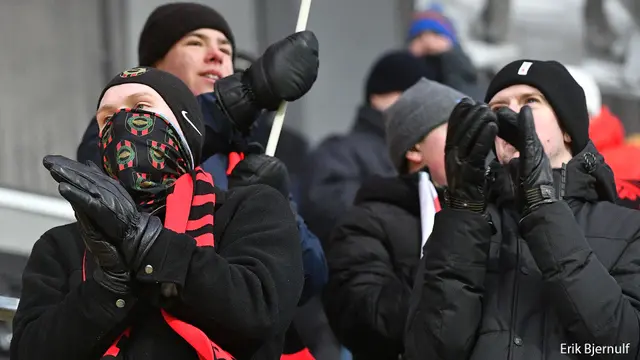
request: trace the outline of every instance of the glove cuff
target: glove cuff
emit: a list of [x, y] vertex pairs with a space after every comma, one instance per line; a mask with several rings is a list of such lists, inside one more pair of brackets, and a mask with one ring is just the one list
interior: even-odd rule
[[452, 209], [463, 210], [467, 210], [481, 214], [485, 212], [486, 208], [486, 201], [474, 201], [466, 200], [454, 197], [453, 198], [447, 189], [445, 190], [445, 203], [448, 207]]
[[137, 249], [134, 250], [135, 256], [131, 263], [133, 272], [136, 272], [140, 270], [143, 261], [149, 251], [154, 244], [161, 231], [164, 227], [161, 221], [158, 217], [150, 215], [146, 213], [140, 213], [140, 229], [137, 236], [141, 237], [134, 243], [137, 244]]
[[536, 208], [543, 204], [555, 202], [556, 198], [556, 193], [554, 187], [550, 185], [542, 185], [536, 188], [526, 189], [524, 192], [525, 208], [523, 212], [523, 217], [527, 215]]
[[104, 288], [110, 292], [115, 294], [122, 295], [126, 295], [130, 293], [130, 289], [128, 285], [130, 280], [130, 276], [128, 272], [113, 272], [101, 269], [99, 267], [95, 269], [93, 276], [97, 283]]
[[243, 73], [237, 73], [230, 76], [217, 80], [214, 85], [214, 93], [219, 107], [224, 114], [241, 133], [247, 133], [257, 118], [261, 111], [254, 94], [250, 87], [246, 86], [243, 82]]

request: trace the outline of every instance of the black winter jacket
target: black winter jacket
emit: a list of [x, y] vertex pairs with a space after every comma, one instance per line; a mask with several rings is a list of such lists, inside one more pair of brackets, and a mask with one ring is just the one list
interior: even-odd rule
[[306, 177], [303, 181], [304, 189], [300, 210], [310, 229], [325, 245], [328, 241], [332, 230], [347, 209], [352, 204], [357, 192], [364, 180], [373, 175], [392, 176], [396, 175], [396, 171], [389, 157], [387, 148], [385, 144], [385, 133], [382, 113], [366, 105], [359, 109], [357, 120], [349, 134], [329, 137], [320, 144], [312, 153]]
[[[473, 360], [530, 359], [638, 359], [640, 333], [640, 212], [613, 205], [616, 195], [612, 172], [590, 143], [562, 169], [555, 171], [557, 188], [564, 201], [543, 205], [521, 220], [509, 204], [512, 192], [495, 185], [500, 195], [488, 209], [494, 228], [481, 215], [466, 211], [446, 209], [437, 214], [433, 233], [426, 245], [412, 295], [405, 343], [407, 359]], [[616, 346], [599, 349], [600, 353], [593, 353], [594, 346]], [[572, 344], [578, 345], [580, 349], [566, 347]], [[503, 183], [499, 175], [495, 184]]]
[[364, 182], [356, 197], [353, 207], [349, 209], [332, 234], [327, 258], [330, 268], [330, 278], [324, 294], [325, 310], [331, 326], [338, 339], [351, 351], [354, 359], [379, 359], [396, 360], [403, 351], [403, 334], [413, 282], [420, 258], [421, 244], [420, 206], [417, 173], [394, 178], [373, 177]]
[[[86, 281], [81, 280], [84, 246], [75, 223], [51, 229], [36, 242], [24, 273], [21, 301], [14, 322], [14, 335], [11, 347], [11, 358], [15, 360], [73, 359], [81, 360], [98, 359], [127, 327], [132, 326], [131, 336], [121, 348], [126, 360], [199, 359], [194, 350], [164, 322], [158, 308], [163, 308], [172, 315], [200, 329], [221, 347], [238, 359], [279, 360], [282, 350], [284, 335], [294, 315], [303, 284], [300, 242], [296, 226], [287, 200], [275, 190], [260, 184], [217, 194], [214, 228], [216, 247], [197, 247], [194, 238], [164, 229], [145, 259], [155, 269], [152, 274], [139, 273], [135, 276], [139, 289], [132, 295], [122, 297], [105, 290], [92, 278], [91, 261], [87, 261]], [[162, 302], [159, 290], [159, 282], [177, 283], [181, 291], [179, 300], [169, 304]], [[126, 302], [121, 309], [115, 305], [119, 298]]]

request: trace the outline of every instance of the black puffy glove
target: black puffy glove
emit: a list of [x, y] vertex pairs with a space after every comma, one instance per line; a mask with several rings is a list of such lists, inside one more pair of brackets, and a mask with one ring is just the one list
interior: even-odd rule
[[520, 153], [519, 158], [512, 159], [508, 165], [512, 174], [518, 174], [512, 177], [516, 183], [518, 191], [518, 201], [521, 207], [523, 217], [540, 205], [557, 201], [554, 184], [552, 170], [549, 160], [537, 135], [533, 115], [529, 106], [523, 106], [518, 114], [507, 108], [500, 109], [497, 113], [498, 122], [500, 127], [500, 137], [515, 147]]
[[488, 155], [493, 148], [498, 128], [496, 116], [487, 105], [478, 103], [465, 97], [453, 110], [448, 121], [448, 128], [445, 149], [445, 166], [448, 185], [445, 194], [445, 200], [450, 208], [457, 209], [466, 209], [483, 214], [486, 207], [485, 197], [486, 193], [486, 177], [485, 162]]
[[129, 270], [138, 271], [144, 258], [163, 228], [162, 223], [159, 218], [138, 211], [135, 202], [118, 181], [106, 175], [94, 164], [90, 162], [88, 166], [59, 155], [50, 155], [45, 157], [43, 161], [44, 165], [50, 172], [53, 178], [60, 183], [59, 188], [60, 194], [79, 212], [85, 215], [95, 225], [97, 230], [110, 242], [118, 248], [123, 255]]
[[130, 293], [130, 273], [124, 261], [115, 246], [106, 240], [101, 234], [96, 231], [94, 226], [86, 215], [76, 210], [75, 214], [82, 239], [88, 251], [93, 257], [98, 265], [93, 275], [96, 282], [111, 292], [117, 294], [124, 295]]
[[280, 192], [285, 198], [289, 199], [290, 185], [289, 174], [285, 164], [277, 158], [262, 154], [250, 154], [237, 164], [231, 173], [228, 178], [228, 184], [229, 188], [233, 188], [258, 184], [267, 185], [274, 188]]
[[240, 131], [244, 132], [248, 130], [257, 118], [259, 112], [263, 109], [275, 111], [283, 101], [292, 102], [304, 96], [311, 88], [317, 78], [319, 65], [318, 50], [318, 40], [312, 31], [303, 31], [291, 35], [269, 46], [263, 55], [258, 59], [246, 70], [216, 81], [214, 88], [215, 95], [222, 110]]

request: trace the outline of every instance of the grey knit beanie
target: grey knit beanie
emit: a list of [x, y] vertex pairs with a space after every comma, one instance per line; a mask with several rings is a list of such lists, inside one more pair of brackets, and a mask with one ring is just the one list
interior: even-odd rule
[[399, 172], [403, 172], [406, 152], [419, 142], [434, 129], [447, 121], [453, 109], [460, 100], [468, 96], [440, 83], [423, 78], [414, 85], [405, 91], [395, 103], [382, 113], [385, 121], [387, 146], [393, 164]]

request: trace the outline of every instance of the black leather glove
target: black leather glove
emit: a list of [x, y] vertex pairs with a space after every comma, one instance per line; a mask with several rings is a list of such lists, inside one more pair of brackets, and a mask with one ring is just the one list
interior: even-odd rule
[[262, 154], [250, 154], [237, 164], [229, 176], [228, 181], [229, 188], [233, 188], [258, 184], [262, 184], [270, 186], [277, 190], [288, 199], [290, 190], [290, 183], [288, 171], [285, 164], [277, 158]]
[[[93, 275], [96, 282], [111, 292], [117, 294], [124, 295], [130, 293], [130, 273], [124, 261], [115, 246], [106, 240], [101, 234], [96, 231], [95, 227], [91, 222], [87, 216], [80, 212], [76, 211], [75, 214], [82, 239], [89, 253], [91, 254], [98, 265]], [[65, 182], [59, 186], [69, 186]]]
[[529, 106], [523, 106], [518, 114], [507, 108], [500, 109], [497, 113], [498, 122], [500, 127], [499, 136], [519, 150], [520, 156], [510, 161], [509, 166], [512, 174], [518, 174], [512, 177], [516, 183], [519, 194], [518, 199], [522, 212], [523, 217], [540, 205], [557, 201], [554, 184], [552, 170], [549, 160], [537, 135], [533, 115]]
[[243, 132], [247, 131], [255, 121], [259, 113], [263, 109], [275, 111], [283, 101], [292, 102], [302, 97], [309, 91], [316, 80], [319, 66], [318, 49], [318, 41], [313, 32], [309, 31], [303, 31], [291, 35], [269, 46], [263, 55], [252, 64], [247, 70], [216, 81], [214, 88], [215, 94], [221, 108], [239, 130]]
[[135, 202], [118, 181], [108, 176], [94, 164], [90, 162], [88, 166], [59, 155], [45, 157], [43, 161], [44, 165], [50, 172], [53, 178], [60, 183], [59, 188], [61, 195], [79, 212], [85, 215], [95, 225], [97, 230], [122, 253], [129, 269], [133, 271], [138, 271], [144, 258], [163, 228], [162, 223], [159, 218], [138, 211]]
[[493, 148], [498, 128], [496, 116], [487, 105], [477, 103], [465, 97], [453, 110], [448, 121], [448, 128], [445, 149], [445, 166], [448, 185], [445, 194], [445, 200], [450, 208], [457, 209], [466, 209], [483, 214], [486, 207], [486, 177], [485, 162], [488, 155]]

